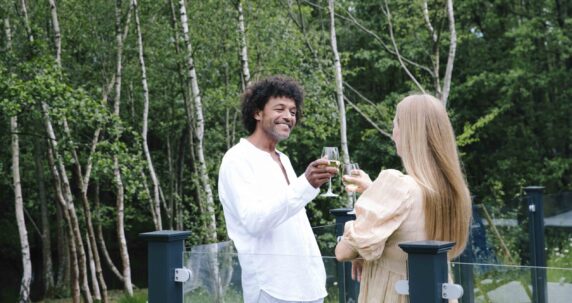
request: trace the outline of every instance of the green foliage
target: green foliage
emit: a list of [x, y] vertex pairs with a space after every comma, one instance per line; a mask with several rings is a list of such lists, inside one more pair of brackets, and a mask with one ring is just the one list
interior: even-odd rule
[[134, 293], [134, 296], [124, 295], [117, 300], [117, 303], [146, 303], [148, 299], [146, 293]]
[[[20, 124], [21, 171], [25, 205], [31, 217], [38, 221], [40, 211], [34, 153], [40, 154], [49, 200], [54, 197], [51, 175], [46, 159], [46, 137], [42, 103], [46, 103], [58, 142], [58, 149], [70, 179], [75, 200], [79, 202], [77, 173], [72, 152], [76, 151], [83, 170], [93, 160], [89, 199], [95, 197], [95, 183], [99, 185], [100, 206], [92, 210], [108, 235], [114, 235], [116, 186], [113, 171], [113, 156], [118, 158], [125, 190], [126, 233], [142, 228], [152, 229], [149, 205], [151, 184], [142, 144], [143, 95], [134, 20], [125, 39], [120, 114], [113, 115], [116, 53], [114, 3], [109, 1], [62, 0], [57, 2], [62, 40], [62, 67], [56, 65], [50, 12], [47, 5], [29, 5], [28, 12], [34, 43], [29, 41], [23, 18], [12, 2], [0, 0], [0, 19], [10, 18], [13, 48], [7, 49], [5, 30], [0, 35], [0, 124], [7, 130], [9, 118], [17, 114]], [[544, 185], [547, 192], [572, 190], [572, 28], [570, 4], [559, 1], [489, 1], [463, 0], [454, 2], [457, 38], [457, 48], [448, 106], [471, 192], [493, 212], [500, 213], [528, 185]], [[340, 133], [327, 8], [325, 1], [252, 1], [243, 1], [250, 72], [253, 81], [272, 74], [284, 73], [297, 79], [305, 88], [304, 118], [278, 148], [289, 156], [297, 173], [301, 175], [308, 163], [318, 157], [323, 146], [340, 144]], [[418, 90], [395, 57], [383, 0], [346, 1], [338, 0], [336, 4], [337, 45], [341, 56], [345, 96], [356, 108], [346, 103], [347, 134], [350, 158], [374, 178], [382, 168], [402, 168], [392, 141], [370, 123], [390, 134], [396, 104], [407, 94]], [[150, 99], [147, 140], [167, 209], [178, 201], [184, 229], [192, 230], [192, 244], [205, 242], [209, 217], [199, 203], [206, 196], [197, 184], [196, 155], [192, 155], [187, 111], [191, 109], [185, 51], [181, 40], [178, 1], [174, 1], [179, 40], [174, 38], [170, 2], [143, 0], [139, 4]], [[239, 98], [243, 88], [234, 1], [188, 1], [187, 5], [194, 62], [203, 103], [205, 126], [205, 155], [216, 202], [217, 198], [216, 182], [221, 159], [226, 150], [246, 134], [240, 123]], [[436, 91], [433, 77], [434, 50], [439, 50], [439, 75], [443, 78], [450, 38], [444, 0], [428, 1], [430, 22], [439, 33], [439, 42], [434, 45], [423, 16], [421, 0], [388, 1], [396, 45], [400, 53], [414, 64], [406, 65], [427, 91]], [[0, 132], [4, 146], [0, 150], [0, 201], [12, 201], [10, 132]], [[317, 199], [306, 207], [312, 224], [322, 226], [334, 222], [328, 210], [345, 205], [344, 196], [334, 199]], [[7, 231], [0, 241], [3, 255], [16, 260], [17, 234], [10, 224], [14, 219], [5, 214], [0, 224]], [[219, 241], [227, 238], [221, 204], [215, 203]], [[510, 249], [516, 249], [517, 232], [503, 229]], [[90, 154], [95, 130], [101, 131], [94, 153]], [[30, 231], [32, 249], [39, 248], [39, 237]], [[129, 1], [122, 1], [122, 22], [126, 21]], [[550, 259], [565, 264], [569, 261], [553, 253]], [[338, 178], [334, 178], [334, 191], [343, 192]], [[164, 227], [170, 227], [167, 212], [163, 211]], [[55, 207], [50, 205], [50, 220], [55, 218]], [[11, 214], [8, 202], [0, 211]], [[64, 120], [69, 124], [70, 134], [64, 130]], [[332, 240], [326, 234], [322, 243]]]
[[476, 132], [480, 129], [484, 127], [488, 124], [500, 114], [505, 111], [507, 107], [501, 108], [495, 108], [491, 110], [491, 112], [479, 118], [475, 123], [471, 124], [465, 124], [463, 130], [461, 134], [457, 136], [457, 144], [459, 147], [463, 147], [466, 145], [479, 141], [479, 137], [476, 137]]

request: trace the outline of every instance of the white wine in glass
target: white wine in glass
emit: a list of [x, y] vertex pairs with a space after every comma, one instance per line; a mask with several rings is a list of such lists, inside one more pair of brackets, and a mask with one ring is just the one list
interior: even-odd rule
[[[336, 147], [324, 147], [322, 153], [322, 158], [329, 160], [328, 166], [338, 167], [338, 169], [340, 165], [338, 148]], [[338, 195], [332, 192], [331, 178], [330, 177], [328, 184], [328, 188], [327, 192], [321, 195], [323, 197], [337, 197]]]
[[[350, 203], [351, 204], [347, 206], [350, 206], [353, 210], [356, 198], [355, 191], [356, 193], [358, 186], [355, 184], [350, 183], [352, 182], [345, 181], [342, 177], [342, 181], [345, 186], [348, 193]], [[343, 167], [343, 175], [351, 176], [355, 176], [359, 175], [359, 165], [356, 163], [351, 163], [349, 164], [344, 164]]]

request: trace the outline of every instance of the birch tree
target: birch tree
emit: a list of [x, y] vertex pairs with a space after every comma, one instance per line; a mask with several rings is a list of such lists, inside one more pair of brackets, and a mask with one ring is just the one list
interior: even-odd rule
[[49, 138], [55, 159], [54, 165], [56, 166], [56, 171], [54, 175], [54, 179], [58, 178], [58, 185], [61, 186], [60, 193], [62, 202], [68, 213], [68, 222], [71, 234], [70, 243], [74, 243], [76, 256], [71, 256], [77, 259], [78, 273], [83, 294], [86, 302], [91, 303], [93, 300], [89, 285], [89, 281], [87, 267], [86, 254], [82, 238], [82, 234], [80, 230], [79, 222], [75, 208], [74, 201], [66, 169], [64, 165], [62, 157], [59, 153], [58, 144], [49, 114], [49, 107], [44, 101], [42, 106], [47, 133]]
[[439, 28], [435, 28], [430, 19], [430, 15], [427, 0], [423, 0], [423, 15], [425, 23], [433, 44], [432, 47], [433, 52], [432, 56], [433, 72], [433, 79], [436, 95], [447, 107], [448, 96], [449, 96], [453, 67], [456, 51], [456, 34], [454, 13], [452, 0], [447, 0], [445, 9], [447, 13], [448, 24], [450, 37], [449, 46], [449, 50], [447, 58], [447, 63], [443, 79], [443, 83], [441, 85], [440, 72], [440, 41], [442, 35]]
[[149, 150], [147, 138], [148, 128], [149, 104], [149, 91], [147, 81], [146, 67], [145, 63], [143, 42], [139, 16], [139, 10], [137, 0], [133, 0], [132, 4], [135, 11], [135, 16], [137, 35], [137, 41], [139, 57], [139, 62], [141, 69], [141, 78], [143, 90], [144, 103], [142, 127], [142, 136], [144, 152], [153, 186], [153, 198], [154, 204], [151, 210], [154, 224], [156, 230], [162, 230], [161, 209], [159, 180], [156, 174]]
[[20, 3], [21, 6], [20, 6], [23, 17], [24, 23], [26, 30], [27, 36], [30, 43], [34, 42], [34, 36], [32, 32], [28, 15], [27, 7], [26, 2], [25, 0], [21, 0]]
[[450, 91], [451, 82], [454, 62], [456, 54], [457, 35], [456, 34], [454, 13], [453, 2], [452, 0], [447, 0], [447, 14], [449, 23], [450, 41], [449, 50], [446, 69], [445, 72], [443, 84], [442, 94], [440, 97], [446, 108], [448, 103], [448, 99]]
[[242, 70], [242, 80], [243, 90], [249, 85], [250, 81], [250, 74], [248, 57], [247, 44], [246, 33], [245, 29], [242, 2], [241, 0], [236, 0], [236, 7], [238, 15], [238, 30], [240, 45], [240, 54]]
[[[74, 231], [78, 247], [82, 285], [87, 301], [91, 301], [90, 296], [88, 282], [88, 263], [92, 277], [91, 279], [95, 300], [102, 301], [100, 286], [102, 287], [104, 302], [108, 302], [106, 286], [101, 270], [101, 265], [99, 259], [91, 217], [90, 204], [88, 200], [87, 193], [89, 182], [89, 175], [90, 169], [88, 165], [87, 176], [83, 176], [80, 160], [75, 149], [71, 143], [72, 148], [71, 152], [74, 159], [74, 167], [76, 169], [83, 207], [87, 225], [87, 242], [88, 252], [86, 255], [83, 243], [83, 236], [79, 229], [79, 223], [75, 223], [76, 227]], [[61, 46], [61, 31], [59, 25], [59, 20], [55, 0], [49, 0], [52, 24], [54, 32], [54, 44], [56, 48], [56, 64], [61, 68], [61, 55], [62, 51]], [[66, 135], [71, 139], [72, 137], [70, 128], [66, 117], [63, 117], [63, 124]], [[73, 207], [71, 190], [67, 189], [69, 191], [67, 204]], [[96, 130], [96, 135], [91, 151], [94, 150], [100, 130]], [[68, 179], [64, 170], [61, 177]], [[74, 211], [72, 218], [76, 216]], [[66, 185], [67, 181], [62, 183]]]
[[[177, 219], [176, 224], [179, 230], [183, 228], [182, 204], [184, 196], [182, 190], [183, 175], [184, 158], [185, 146], [188, 139], [191, 162], [191, 169], [193, 172], [197, 172], [198, 168], [196, 164], [193, 129], [194, 122], [192, 106], [190, 99], [189, 85], [186, 84], [185, 70], [184, 65], [177, 61], [177, 70], [178, 78], [180, 82], [181, 92], [185, 106], [185, 112], [187, 119], [187, 126], [182, 137], [179, 152], [179, 170], [176, 178], [179, 190], [177, 193], [175, 208], [178, 212], [174, 215]], [[180, 35], [178, 25], [180, 18], [177, 13], [177, 9], [173, 0], [169, 0], [171, 15], [171, 22], [174, 45], [176, 55], [179, 56], [182, 52], [180, 45]], [[200, 208], [202, 208], [200, 193], [199, 193], [201, 186], [199, 178], [190, 178], [193, 185], [197, 190], [194, 191], [195, 195], [195, 199], [198, 203]]]
[[[242, 0], [236, 0], [236, 7], [238, 18], [238, 30], [241, 66], [242, 70], [241, 78], [242, 90], [243, 91], [249, 86], [251, 77], [250, 72], [248, 55], [247, 38], [242, 4]], [[236, 122], [240, 113], [238, 109], [233, 107], [234, 108], [226, 108], [226, 127], [227, 149], [231, 148], [235, 141]], [[232, 120], [230, 112], [233, 109]], [[229, 84], [225, 83], [226, 87]]]
[[343, 86], [342, 72], [340, 60], [337, 47], [335, 24], [335, 0], [328, 0], [329, 13], [330, 19], [330, 38], [331, 46], [334, 58], [334, 65], [336, 89], [336, 94], [340, 123], [340, 134], [342, 154], [344, 164], [349, 164], [350, 160], [347, 139], [347, 135], [346, 116], [344, 99]]
[[15, 200], [15, 209], [21, 249], [23, 271], [20, 288], [19, 298], [19, 302], [30, 302], [30, 290], [32, 275], [32, 269], [30, 249], [28, 241], [28, 235], [25, 222], [23, 201], [20, 174], [20, 167], [19, 165], [20, 155], [18, 129], [18, 120], [16, 115], [10, 118], [12, 138], [12, 170]]
[[441, 27], [435, 27], [430, 19], [430, 12], [427, 0], [423, 0], [421, 9], [425, 25], [429, 33], [431, 41], [431, 60], [432, 66], [428, 67], [421, 63], [412, 60], [403, 55], [400, 51], [393, 27], [393, 16], [388, 4], [388, 1], [384, 1], [382, 11], [385, 16], [388, 27], [389, 38], [391, 45], [386, 44], [380, 36], [360, 23], [348, 9], [347, 13], [350, 21], [360, 29], [370, 35], [390, 54], [395, 56], [403, 70], [415, 85], [419, 91], [425, 93], [425, 88], [409, 67], [411, 66], [420, 70], [427, 72], [430, 76], [433, 83], [433, 89], [437, 98], [438, 97], [447, 107], [450, 90], [453, 67], [456, 54], [457, 35], [456, 35], [454, 11], [452, 0], [446, 0], [444, 8], [446, 12], [449, 32], [449, 48], [447, 56], [447, 62], [442, 81], [441, 78], [441, 59], [440, 48], [443, 35]]
[[[78, 265], [78, 259], [76, 243], [73, 220], [76, 219], [74, 210], [70, 205], [71, 199], [65, 199], [70, 197], [69, 195], [63, 196], [61, 185], [67, 182], [66, 172], [57, 151], [57, 143], [50, 116], [49, 115], [49, 106], [44, 100], [40, 100], [46, 133], [49, 139], [48, 156], [54, 179], [54, 186], [58, 194], [58, 199], [63, 210], [65, 221], [67, 222], [68, 242], [70, 252], [72, 279], [72, 292], [74, 303], [80, 301], [80, 293], [79, 289], [80, 271]], [[34, 36], [31, 29], [30, 22], [28, 18], [26, 2], [23, 0], [21, 2], [21, 8], [28, 39], [31, 45], [34, 41]], [[87, 302], [91, 303], [91, 296], [87, 282], [87, 278], [84, 274], [84, 279], [82, 279], [82, 287]], [[79, 242], [81, 245], [81, 237]], [[60, 180], [60, 175], [63, 178]], [[57, 165], [55, 158], [57, 158]]]
[[[20, 155], [19, 138], [18, 117], [16, 112], [10, 119], [10, 130], [12, 135], [11, 142], [12, 164], [12, 175], [14, 191], [15, 211], [16, 223], [17, 223], [20, 242], [20, 250], [22, 257], [22, 266], [23, 270], [20, 285], [19, 298], [19, 302], [30, 302], [30, 291], [32, 275], [32, 266], [30, 249], [28, 239], [28, 235], [24, 213], [24, 206], [20, 174]], [[3, 22], [6, 36], [6, 41], [7, 51], [11, 53], [12, 47], [12, 43], [11, 28], [9, 18], [6, 17]]]
[[56, 54], [55, 55], [57, 65], [61, 67], [61, 34], [57, 12], [57, 7], [55, 1], [56, 0], [49, 0], [50, 9], [52, 25], [54, 32], [54, 42], [56, 50]]
[[[131, 276], [130, 263], [124, 227], [124, 187], [121, 174], [118, 153], [113, 153], [113, 171], [116, 189], [116, 230], [119, 244], [120, 256], [122, 263], [122, 272], [124, 287], [129, 296], [133, 296], [133, 288], [131, 280]], [[120, 117], [121, 84], [122, 78], [122, 68], [123, 42], [121, 28], [121, 0], [115, 0], [115, 7], [116, 41], [116, 62], [115, 85], [115, 90], [113, 114], [119, 121]]]
[[208, 230], [207, 234], [209, 243], [216, 242], [217, 238], [216, 225], [216, 219], [214, 209], [214, 201], [203, 150], [204, 144], [203, 140], [204, 134], [204, 121], [202, 109], [201, 93], [199, 89], [195, 66], [193, 60], [192, 51], [192, 47], [189, 35], [189, 28], [186, 10], [185, 0], [180, 0], [179, 5], [181, 22], [183, 33], [183, 37], [186, 48], [186, 57], [188, 73], [188, 80], [190, 84], [194, 108], [188, 112], [194, 112], [194, 127], [196, 143], [195, 146], [200, 178], [206, 201], [201, 201], [198, 203], [205, 203], [208, 217], [209, 217]]
[[[447, 63], [442, 83], [440, 74], [440, 46], [442, 34], [440, 28], [434, 27], [430, 19], [428, 4], [427, 0], [424, 0], [422, 4], [423, 18], [430, 35], [432, 42], [432, 54], [431, 58], [433, 69], [423, 68], [425, 70], [431, 70], [430, 74], [433, 80], [433, 86], [435, 91], [436, 97], [440, 99], [445, 106], [447, 106], [451, 83], [453, 67], [456, 53], [456, 46], [457, 40], [453, 4], [453, 0], [447, 0], [444, 8], [446, 11], [450, 36], [449, 47], [447, 58]], [[392, 16], [388, 3], [384, 0], [384, 12], [386, 16], [391, 40], [397, 57], [402, 67], [419, 89], [425, 94], [425, 91], [423, 87], [412, 73], [407, 66], [407, 62], [400, 53], [397, 44], [393, 29]], [[421, 66], [421, 64], [414, 64], [417, 66]]]

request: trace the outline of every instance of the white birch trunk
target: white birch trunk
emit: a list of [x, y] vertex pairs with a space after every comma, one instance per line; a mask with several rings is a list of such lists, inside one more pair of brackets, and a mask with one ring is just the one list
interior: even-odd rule
[[443, 90], [442, 101], [445, 107], [447, 107], [448, 99], [450, 91], [451, 82], [454, 62], [455, 58], [457, 38], [456, 34], [454, 13], [453, 4], [453, 0], [447, 0], [447, 13], [449, 22], [450, 40], [449, 50], [446, 69], [444, 78], [443, 83]]
[[34, 37], [31, 28], [28, 15], [26, 2], [25, 0], [21, 0], [21, 8], [22, 14], [24, 18], [24, 23], [26, 30], [26, 31], [28, 38], [29, 41], [32, 42], [34, 41]]
[[24, 209], [21, 185], [19, 159], [20, 159], [19, 148], [18, 123], [16, 116], [10, 118], [12, 138], [12, 170], [15, 200], [15, 210], [21, 249], [23, 270], [20, 287], [19, 296], [19, 302], [30, 302], [30, 290], [32, 275], [32, 269], [30, 249], [24, 214]]
[[[133, 295], [133, 289], [131, 281], [131, 277], [130, 262], [124, 228], [124, 188], [122, 180], [118, 155], [114, 153], [113, 158], [113, 167], [116, 189], [116, 214], [117, 234], [121, 260], [123, 268], [122, 273], [125, 291], [131, 296]], [[114, 111], [113, 112], [115, 116], [120, 117], [120, 103], [121, 91], [122, 69], [123, 41], [121, 30], [121, 0], [116, 0], [115, 11], [117, 54], [116, 52], [117, 63], [116, 67]]]
[[172, 146], [171, 141], [171, 137], [169, 134], [166, 138], [167, 158], [168, 169], [169, 179], [169, 195], [167, 211], [168, 221], [168, 226], [169, 230], [173, 230], [173, 221], [174, 217], [173, 216], [175, 209], [175, 200], [174, 202], [175, 194], [175, 175], [174, 168]]
[[54, 41], [56, 48], [56, 62], [61, 68], [61, 33], [58, 18], [57, 11], [57, 7], [55, 1], [56, 0], [49, 0], [50, 9], [51, 15], [52, 26], [54, 31]]
[[440, 82], [440, 57], [439, 38], [438, 34], [432, 25], [430, 18], [427, 0], [423, 0], [423, 13], [425, 22], [429, 32], [432, 39], [432, 47], [433, 57], [432, 55], [433, 71], [432, 76], [434, 84], [435, 90], [435, 94], [437, 98], [441, 99], [442, 95], [442, 90]]
[[[201, 213], [203, 213], [204, 206], [201, 202], [202, 199], [200, 193], [201, 185], [198, 176], [198, 168], [196, 162], [193, 130], [194, 126], [193, 110], [193, 104], [189, 99], [189, 85], [185, 83], [184, 66], [178, 62], [177, 65], [185, 106], [185, 113], [187, 117], [188, 125], [187, 129], [185, 130], [188, 135], [189, 148], [191, 160], [191, 172], [192, 174], [191, 181], [197, 190], [194, 191], [196, 196], [195, 200], [196, 200]], [[176, 9], [173, 0], [169, 0], [172, 16], [173, 38], [175, 49], [177, 55], [181, 54], [179, 43], [178, 17]], [[178, 213], [177, 217], [182, 220], [182, 213]], [[182, 176], [183, 172], [183, 168], [181, 166], [180, 175]], [[179, 163], [185, 163], [182, 158]], [[183, 197], [181, 188], [180, 198]], [[207, 230], [206, 225], [203, 229]], [[182, 227], [182, 221], [180, 222]]]
[[198, 84], [195, 67], [193, 62], [192, 51], [192, 47], [189, 36], [189, 30], [185, 2], [184, 0], [179, 0], [181, 22], [183, 30], [183, 36], [187, 50], [187, 65], [191, 87], [191, 91], [194, 104], [195, 123], [194, 127], [196, 140], [196, 153], [198, 162], [199, 174], [202, 186], [206, 196], [206, 208], [209, 218], [208, 229], [208, 239], [211, 243], [217, 241], [216, 222], [214, 207], [214, 201], [207, 170], [203, 149], [204, 121], [203, 117], [201, 95]]
[[349, 151], [347, 141], [347, 134], [346, 115], [343, 89], [342, 70], [337, 47], [337, 43], [335, 25], [335, 0], [328, 0], [330, 17], [330, 34], [332, 51], [334, 56], [334, 64], [336, 84], [336, 92], [340, 123], [340, 133], [343, 162], [346, 164], [350, 163]]
[[12, 47], [12, 40], [11, 27], [10, 22], [8, 17], [6, 17], [3, 21], [5, 35], [6, 37], [6, 45], [8, 50], [11, 51]]
[[238, 14], [238, 26], [240, 46], [240, 52], [242, 71], [242, 76], [243, 90], [249, 85], [250, 81], [250, 74], [248, 61], [247, 42], [245, 29], [243, 12], [242, 5], [242, 1], [238, 0], [236, 5]]
[[144, 50], [139, 15], [139, 10], [137, 0], [133, 0], [133, 4], [135, 12], [135, 17], [137, 33], [137, 40], [139, 56], [139, 61], [141, 69], [141, 73], [144, 98], [144, 105], [142, 127], [142, 135], [144, 152], [153, 186], [153, 198], [154, 204], [152, 210], [156, 230], [162, 230], [161, 210], [160, 206], [159, 185], [159, 181], [154, 168], [148, 145], [147, 137], [148, 131], [149, 100], [149, 93], [146, 72], [146, 68], [144, 56]]
[[[97, 238], [100, 248], [104, 256], [106, 263], [117, 278], [124, 284], [124, 278], [111, 259], [108, 252], [103, 235], [100, 220], [98, 217], [96, 220]], [[95, 205], [96, 209], [100, 209], [99, 196], [99, 185], [96, 181], [95, 186]]]
[[101, 294], [99, 288], [97, 276], [97, 272], [95, 263], [94, 259], [92, 255], [92, 249], [90, 241], [90, 238], [88, 234], [85, 235], [86, 240], [87, 252], [89, 268], [90, 276], [92, 284], [92, 287], [94, 291], [94, 297], [96, 301], [101, 301]]

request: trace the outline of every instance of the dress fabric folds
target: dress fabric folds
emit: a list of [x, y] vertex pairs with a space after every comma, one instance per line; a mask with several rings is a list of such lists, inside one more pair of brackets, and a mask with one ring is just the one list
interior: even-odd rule
[[397, 246], [402, 242], [427, 240], [421, 188], [413, 178], [396, 170], [383, 170], [375, 181], [361, 196], [356, 203], [356, 220], [345, 223], [344, 237], [347, 242], [364, 260], [359, 300], [360, 303], [407, 303], [409, 297], [397, 294], [394, 287], [397, 281], [407, 279], [407, 254]]

